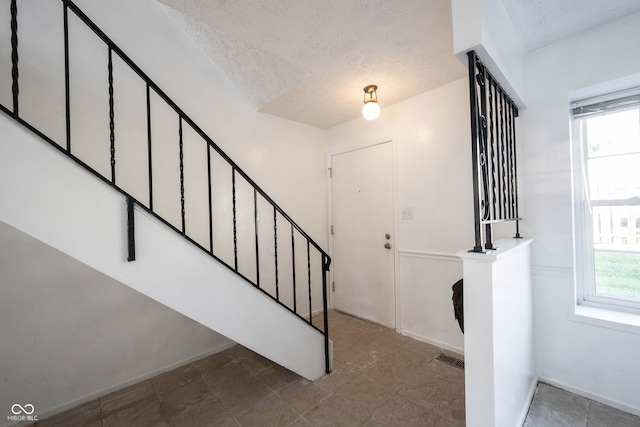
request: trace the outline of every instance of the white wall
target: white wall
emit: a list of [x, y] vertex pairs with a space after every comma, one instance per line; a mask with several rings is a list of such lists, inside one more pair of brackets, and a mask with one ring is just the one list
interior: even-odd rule
[[517, 105], [521, 107], [526, 103], [524, 49], [523, 45], [507, 13], [501, 0], [452, 0], [454, 39], [454, 52], [463, 64], [468, 64], [466, 52], [474, 49], [481, 59], [501, 85], [505, 88]]
[[328, 153], [345, 145], [381, 142], [392, 138], [397, 146], [397, 185], [398, 189], [396, 215], [399, 207], [413, 207], [413, 220], [395, 219], [399, 229], [395, 247], [399, 253], [398, 272], [398, 294], [400, 310], [398, 329], [405, 334], [445, 347], [462, 351], [463, 336], [454, 318], [451, 296], [451, 286], [462, 277], [462, 264], [455, 254], [460, 248], [473, 246], [473, 221], [470, 134], [467, 80], [463, 79], [391, 106], [384, 107], [378, 119], [372, 122], [359, 118], [328, 130]]
[[217, 67], [173, 21], [158, 2], [151, 0], [126, 1], [122, 0], [106, 2], [84, 0], [77, 3], [154, 80], [238, 165], [242, 168], [315, 240], [325, 248], [327, 240], [325, 206], [325, 172], [323, 159], [325, 132], [320, 129], [257, 112], [248, 104]]
[[523, 234], [535, 237], [532, 252], [537, 361], [539, 377], [560, 386], [640, 414], [640, 371], [636, 368], [640, 355], [640, 334], [579, 323], [568, 319], [574, 311], [576, 301], [573, 264], [571, 168], [569, 96], [572, 91], [638, 73], [640, 69], [640, 52], [637, 42], [640, 38], [640, 15], [636, 14], [623, 19], [529, 54], [527, 58], [527, 109], [521, 113], [521, 148], [519, 154], [522, 166], [519, 171], [522, 185]]
[[[319, 244], [327, 246], [324, 159], [325, 131], [254, 111], [218, 68], [177, 25], [160, 4], [154, 0], [110, 1], [81, 0], [75, 3], [147, 74], [264, 190]], [[20, 23], [20, 115], [64, 146], [64, 71], [62, 57], [62, 3], [56, 0], [22, 0], [18, 13], [34, 15]], [[109, 137], [106, 47], [88, 30], [84, 28], [70, 11], [71, 117], [73, 153], [87, 156], [89, 165], [109, 174]], [[144, 172], [146, 167], [146, 115], [144, 86], [114, 54], [116, 163], [121, 185], [144, 203], [148, 200], [145, 173], [128, 173], [125, 168], [133, 164]], [[175, 197], [170, 201], [154, 200], [174, 224], [179, 222], [179, 194], [177, 136], [177, 117], [163, 106], [152, 93], [155, 183], [169, 188]], [[187, 204], [201, 199], [198, 186], [190, 185], [190, 175], [197, 175], [203, 166], [188, 162], [193, 158], [203, 161], [206, 151], [191, 147], [189, 140], [197, 140], [185, 126], [185, 181]], [[0, 45], [3, 73], [0, 73], [0, 102], [11, 107], [11, 78], [7, 62], [10, 54], [9, 43]], [[8, 40], [9, 28], [4, 21], [0, 23], [0, 35]], [[161, 158], [170, 152], [173, 157], [169, 160]]]
[[233, 345], [232, 341], [137, 292], [65, 254], [0, 221], [0, 286], [2, 290], [0, 301], [0, 340], [3, 344], [0, 353], [0, 401], [1, 425], [5, 425], [10, 405], [31, 403], [41, 419], [52, 411], [57, 412], [72, 404], [93, 399], [112, 390]]

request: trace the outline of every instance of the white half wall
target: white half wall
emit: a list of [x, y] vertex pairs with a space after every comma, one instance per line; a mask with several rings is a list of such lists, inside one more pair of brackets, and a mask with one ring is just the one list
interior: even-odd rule
[[[599, 325], [571, 321], [576, 308], [573, 237], [573, 204], [571, 174], [570, 98], [572, 92], [638, 74], [640, 70], [640, 56], [637, 42], [640, 38], [640, 14], [635, 14], [529, 54], [527, 58], [527, 91], [528, 105], [521, 115], [520, 175], [522, 186], [522, 230], [525, 235], [536, 236], [532, 248], [534, 302], [538, 375], [541, 379], [577, 393], [636, 414], [640, 414], [640, 371], [636, 367], [640, 356], [640, 331], [636, 328], [613, 328], [604, 324]], [[611, 90], [621, 89], [610, 84]]]
[[475, 253], [464, 250], [457, 253], [463, 259], [464, 269], [465, 365], [466, 425], [470, 427], [508, 427], [523, 425], [537, 383], [536, 368], [535, 364], [530, 249], [531, 239], [495, 240], [496, 250], [485, 253]]

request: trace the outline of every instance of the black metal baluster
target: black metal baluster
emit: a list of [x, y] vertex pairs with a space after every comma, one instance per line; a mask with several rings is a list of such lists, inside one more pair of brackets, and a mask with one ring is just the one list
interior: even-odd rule
[[113, 65], [112, 50], [109, 46], [108, 51], [108, 82], [109, 104], [109, 117], [110, 139], [110, 149], [111, 181], [113, 185], [116, 185], [116, 179], [115, 166], [116, 162], [115, 155], [115, 134], [114, 111], [114, 98], [113, 75]]
[[498, 219], [503, 219], [504, 217], [503, 201], [504, 183], [502, 178], [503, 158], [504, 153], [503, 149], [504, 143], [504, 122], [503, 118], [504, 108], [503, 102], [504, 98], [502, 91], [499, 91], [500, 95], [499, 99], [498, 116], [498, 142], [497, 146], [498, 150], [497, 154], [498, 166], [496, 173], [497, 177], [499, 190], [498, 195]]
[[496, 219], [497, 217], [496, 203], [498, 188], [497, 190], [496, 177], [496, 115], [497, 107], [496, 109], [497, 102], [495, 81], [491, 78], [490, 82], [489, 93], [489, 101], [490, 131], [491, 143], [490, 141], [491, 151], [491, 163], [490, 165], [491, 171], [490, 175], [491, 179], [492, 199], [492, 215], [491, 219]]
[[136, 260], [135, 249], [135, 233], [134, 210], [134, 200], [129, 196], [127, 196], [127, 225], [128, 247], [128, 256], [127, 260], [130, 262]]
[[277, 248], [278, 250], [277, 237], [277, 211], [274, 205], [274, 216], [273, 214], [274, 222], [274, 244], [275, 266], [275, 278], [276, 296], [276, 300], [279, 301], [279, 297], [278, 276], [278, 253]]
[[296, 272], [295, 257], [294, 228], [292, 223], [291, 226], [291, 235], [292, 257], [292, 267], [293, 289], [293, 299], [294, 313], [298, 314], [297, 313], [296, 287]]
[[474, 206], [474, 222], [475, 244], [472, 252], [483, 252], [481, 232], [481, 217], [480, 210], [479, 177], [478, 118], [478, 113], [475, 77], [476, 73], [476, 65], [477, 59], [474, 50], [468, 53], [468, 71], [469, 83], [470, 105], [471, 133], [472, 149], [472, 166]]
[[[487, 69], [478, 61], [478, 67], [479, 71], [476, 75], [476, 81], [479, 92], [480, 104], [480, 129], [479, 147], [480, 149], [480, 163], [482, 175], [481, 204], [483, 221], [491, 221], [491, 206], [493, 202], [490, 191], [489, 184], [490, 177], [489, 162], [489, 151], [487, 133], [489, 116], [487, 114]], [[493, 245], [492, 230], [492, 226], [491, 222], [485, 223], [485, 249], [490, 250], [495, 249]]]
[[506, 196], [507, 200], [508, 212], [508, 219], [513, 219], [513, 193], [512, 195], [513, 187], [513, 183], [512, 164], [513, 166], [512, 147], [511, 129], [512, 123], [511, 114], [512, 108], [511, 101], [507, 100], [506, 118], [507, 136], [507, 192]]
[[479, 92], [480, 104], [480, 139], [479, 143], [480, 149], [480, 162], [483, 180], [482, 181], [482, 196], [483, 207], [482, 217], [485, 221], [490, 219], [491, 206], [492, 201], [490, 197], [489, 184], [489, 158], [487, 134], [488, 125], [487, 106], [487, 94], [486, 85], [487, 81], [486, 74], [486, 70], [483, 66], [479, 66], [479, 70], [476, 76], [476, 80]]
[[512, 158], [511, 167], [511, 182], [512, 214], [512, 218], [517, 218], [516, 207], [517, 203], [516, 188], [517, 182], [516, 175], [515, 171], [517, 158], [515, 154], [515, 115], [516, 107], [512, 102], [510, 110], [510, 123], [511, 145], [511, 154]]
[[[487, 71], [486, 82], [489, 86], [488, 91], [489, 124], [491, 131], [490, 139], [488, 143], [489, 156], [492, 161], [488, 164], [489, 172], [487, 178], [486, 187], [491, 189], [491, 211], [488, 220], [491, 221], [498, 219], [497, 210], [497, 201], [499, 197], [499, 191], [496, 179], [496, 152], [498, 148], [496, 139], [496, 121], [497, 109], [496, 83], [491, 76]], [[493, 242], [493, 224], [490, 222], [485, 225], [485, 249], [495, 249]]]
[[65, 2], [63, 8], [64, 45], [65, 80], [65, 107], [66, 129], [66, 149], [69, 154], [71, 153], [71, 133], [70, 110], [70, 83], [69, 44], [68, 21], [68, 8]]
[[497, 174], [499, 192], [498, 193], [498, 201], [499, 211], [497, 219], [504, 219], [504, 206], [503, 202], [504, 184], [503, 176], [504, 152], [504, 122], [503, 118], [504, 110], [504, 98], [502, 92], [500, 92], [498, 115], [498, 137], [499, 135], [498, 144], [498, 166], [496, 170], [496, 176]]
[[504, 217], [501, 219], [506, 219], [510, 218], [509, 193], [510, 188], [509, 183], [509, 124], [508, 120], [509, 102], [505, 94], [503, 95], [504, 99], [504, 132], [505, 136], [503, 150], [504, 150], [503, 167], [502, 171], [504, 179], [504, 190], [503, 194], [504, 206]]
[[208, 198], [209, 220], [209, 239], [210, 249], [209, 253], [213, 256], [213, 216], [212, 199], [211, 166], [211, 152], [208, 143], [206, 147], [207, 151], [207, 161], [208, 183]]
[[254, 223], [255, 239], [256, 261], [256, 285], [259, 289], [260, 285], [260, 274], [259, 251], [259, 227], [258, 229], [259, 216], [257, 204], [257, 191], [255, 187], [253, 188], [254, 198]]
[[503, 213], [500, 219], [508, 219], [508, 202], [507, 198], [508, 190], [507, 162], [508, 162], [507, 142], [507, 126], [506, 117], [508, 106], [506, 93], [503, 90], [502, 95], [502, 129], [503, 138], [502, 145], [502, 152], [501, 177], [503, 189], [501, 193], [502, 195], [502, 199]]
[[516, 219], [516, 231], [515, 238], [521, 238], [519, 227], [519, 217], [518, 198], [517, 175], [517, 161], [516, 138], [515, 119], [518, 115], [517, 107], [513, 106], [513, 137], [512, 136], [513, 144], [513, 156], [514, 160], [513, 164], [514, 194], [514, 215]]
[[313, 325], [312, 314], [312, 305], [311, 284], [311, 274], [310, 253], [310, 244], [308, 239], [307, 241], [307, 253], [308, 275], [308, 282], [309, 304], [309, 323]]
[[12, 71], [12, 84], [13, 106], [13, 113], [16, 118], [19, 116], [19, 102], [18, 104], [19, 90], [18, 47], [18, 36], [17, 32], [18, 28], [17, 15], [17, 0], [11, 0], [10, 8], [11, 18], [11, 49]]
[[147, 134], [148, 156], [148, 171], [149, 193], [149, 210], [153, 212], [153, 191], [152, 158], [152, 132], [151, 117], [150, 94], [150, 87], [147, 81], [146, 88], [146, 97], [147, 119]]
[[323, 298], [323, 311], [324, 333], [325, 361], [325, 374], [330, 374], [329, 342], [328, 319], [328, 314], [327, 309], [328, 309], [327, 286], [327, 273], [328, 273], [331, 260], [326, 254], [322, 254], [322, 276]]
[[183, 137], [182, 118], [183, 117], [179, 116], [179, 159], [180, 181], [180, 192], [181, 214], [181, 223], [182, 235], [186, 234], [185, 208], [184, 185], [184, 162], [183, 141]]
[[238, 269], [238, 262], [237, 251], [238, 253], [237, 244], [237, 223], [236, 200], [236, 176], [235, 169], [236, 168], [232, 167], [232, 203], [233, 225], [233, 232], [234, 254], [234, 268], [237, 273]]

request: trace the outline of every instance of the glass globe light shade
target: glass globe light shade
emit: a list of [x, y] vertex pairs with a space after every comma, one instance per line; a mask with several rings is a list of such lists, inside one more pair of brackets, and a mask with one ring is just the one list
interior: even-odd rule
[[380, 112], [380, 108], [376, 101], [371, 101], [367, 102], [366, 102], [362, 109], [362, 113], [363, 117], [367, 120], [374, 120], [378, 117]]

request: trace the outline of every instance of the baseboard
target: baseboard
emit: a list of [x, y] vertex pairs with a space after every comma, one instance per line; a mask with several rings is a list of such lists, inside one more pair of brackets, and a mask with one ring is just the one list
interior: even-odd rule
[[539, 377], [539, 381], [564, 390], [580, 396], [612, 407], [637, 416], [640, 416], [640, 407], [632, 406], [616, 400], [607, 398], [603, 396], [585, 391], [568, 385], [567, 384], [544, 377]]
[[[97, 391], [43, 412], [38, 414], [39, 420], [43, 420], [94, 400], [137, 383], [143, 381], [185, 365], [233, 347], [236, 343], [230, 340], [228, 343], [218, 346], [203, 353], [180, 360], [162, 368], [157, 369], [148, 373], [131, 378], [121, 383]], [[20, 423], [8, 425], [19, 425]]]
[[527, 415], [535, 394], [536, 388], [537, 390], [538, 379], [534, 379], [531, 384], [528, 394], [528, 399], [525, 401], [528, 402], [522, 409], [522, 411], [518, 420], [517, 426], [523, 426], [526, 419]]
[[401, 334], [425, 343], [430, 344], [443, 349], [448, 350], [464, 355], [464, 349], [460, 347], [455, 346], [448, 343], [430, 338], [404, 329], [400, 329], [399, 331]]

